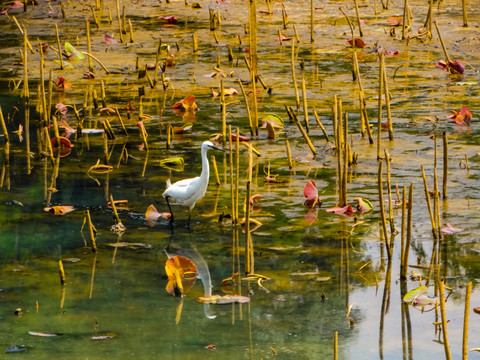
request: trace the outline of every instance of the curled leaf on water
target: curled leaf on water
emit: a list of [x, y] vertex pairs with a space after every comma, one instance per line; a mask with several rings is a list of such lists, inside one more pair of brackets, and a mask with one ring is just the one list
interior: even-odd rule
[[[233, 96], [238, 94], [238, 91], [236, 89], [232, 88], [227, 88], [223, 90], [223, 95], [226, 96]], [[213, 98], [215, 98], [220, 95], [219, 93], [213, 90], [212, 89], [212, 94]]]
[[284, 122], [281, 117], [275, 114], [269, 114], [262, 118], [262, 128], [266, 128], [267, 127], [267, 123], [269, 123], [274, 127], [279, 128], [283, 128], [284, 126]]
[[28, 334], [33, 336], [44, 337], [56, 337], [61, 335], [63, 334], [51, 333], [47, 333], [32, 331], [28, 331]]
[[318, 189], [316, 188], [316, 184], [314, 180], [309, 180], [309, 182], [305, 185], [304, 190], [304, 195], [307, 199], [305, 200], [304, 205], [308, 207], [314, 207], [321, 204], [318, 194]]
[[262, 195], [260, 194], [255, 194], [251, 196], [249, 200], [250, 205], [254, 205], [254, 203], [256, 203], [258, 199], [262, 198]]
[[460, 112], [453, 110], [451, 110], [452, 114], [446, 117], [449, 119], [453, 119], [455, 124], [458, 125], [465, 125], [469, 126], [471, 124], [472, 114], [468, 108], [464, 105], [463, 105]]
[[106, 340], [111, 339], [117, 336], [117, 334], [109, 332], [103, 335], [96, 335], [91, 337], [91, 340], [97, 341], [100, 340]]
[[275, 130], [271, 123], [269, 122], [268, 121], [266, 125], [267, 133], [267, 139], [275, 139], [275, 134], [276, 136]]
[[191, 95], [187, 95], [185, 98], [179, 101], [172, 106], [172, 109], [178, 109], [186, 111], [195, 111], [199, 108], [198, 107], [195, 101], [195, 96]]
[[398, 26], [402, 24], [403, 20], [403, 16], [390, 16], [388, 19], [389, 24], [393, 26]]
[[176, 134], [182, 134], [191, 130], [193, 126], [193, 124], [192, 123], [188, 123], [182, 126], [174, 126], [173, 129], [173, 133]]
[[166, 21], [166, 23], [171, 24], [177, 24], [178, 20], [175, 16], [171, 15], [173, 16], [159, 16], [157, 19]]
[[44, 211], [48, 212], [55, 215], [64, 215], [75, 210], [76, 209], [72, 206], [66, 205], [56, 205], [58, 206], [46, 207], [45, 206]]
[[60, 76], [57, 82], [54, 81], [54, 82], [58, 89], [63, 90], [68, 90], [72, 88], [72, 84], [67, 82], [65, 78]]
[[216, 345], [212, 344], [208, 344], [210, 345], [206, 345], [205, 348], [206, 349], [210, 350], [214, 350], [216, 349]]
[[461, 61], [457, 59], [455, 62], [449, 61], [446, 63], [445, 61], [441, 60], [436, 63], [436, 66], [445, 70], [450, 74], [453, 75], [463, 75], [465, 70], [465, 68]]
[[[63, 116], [64, 115], [68, 113], [68, 106], [62, 103], [59, 103], [55, 105], [56, 111], [60, 112]], [[60, 79], [62, 79], [61, 77]]]
[[357, 210], [362, 213], [370, 211], [374, 208], [373, 207], [369, 200], [364, 199], [360, 197], [357, 197], [353, 199], [356, 200], [358, 204], [357, 205]]
[[351, 39], [347, 39], [347, 41], [353, 48], [353, 43], [355, 48], [363, 48], [367, 45], [366, 44], [362, 39], [358, 38], [354, 38], [353, 40]]
[[[60, 142], [60, 146], [63, 148], [71, 148], [74, 146], [67, 137], [59, 137]], [[55, 137], [51, 139], [51, 144], [53, 148], [57, 148], [58, 147], [57, 143], [57, 139]]]
[[347, 205], [343, 207], [333, 207], [325, 210], [328, 212], [332, 212], [336, 214], [338, 214], [351, 215], [357, 211], [357, 210], [353, 208], [349, 203], [348, 205]]
[[480, 307], [474, 307], [473, 310], [476, 314], [480, 314]]
[[446, 226], [441, 229], [441, 233], [450, 235], [455, 233], [457, 232], [461, 232], [465, 229], [461, 228], [459, 228], [453, 227], [450, 223], [446, 223]]
[[197, 269], [195, 265], [191, 260], [187, 258], [182, 256], [177, 255], [167, 260], [165, 267], [166, 272], [169, 280], [165, 290], [170, 294], [176, 296], [182, 296], [189, 292], [195, 283], [197, 276]]
[[171, 169], [175, 171], [183, 171], [184, 163], [184, 159], [181, 157], [177, 157], [173, 158], [169, 158], [163, 159], [159, 161], [159, 165], [166, 168]]
[[108, 45], [117, 45], [118, 43], [118, 41], [113, 38], [115, 37], [111, 34], [107, 33], [105, 33], [104, 38], [105, 43]]
[[403, 301], [410, 304], [414, 305], [427, 306], [431, 305], [433, 306], [439, 303], [439, 297], [433, 297], [433, 298], [428, 296], [428, 286], [421, 286], [410, 291], [404, 296]]
[[116, 114], [116, 111], [114, 109], [110, 108], [106, 107], [108, 108], [101, 108], [99, 111], [101, 116], [102, 115], [112, 115]]
[[[292, 40], [292, 37], [288, 37], [283, 35], [282, 33], [280, 38], [282, 42], [283, 41], [288, 41]], [[279, 37], [278, 34], [275, 38], [275, 40], [279, 41]]]
[[222, 304], [241, 303], [245, 303], [250, 301], [250, 298], [245, 296], [239, 295], [223, 295], [225, 296], [217, 295], [212, 295], [208, 296], [198, 297], [197, 300], [198, 302], [206, 304]]
[[67, 59], [72, 60], [82, 60], [84, 59], [84, 55], [74, 47], [71, 43], [67, 42], [65, 42], [65, 48], [63, 52], [62, 53]]
[[90, 167], [87, 173], [98, 173], [96, 174], [103, 173], [107, 173], [112, 171], [113, 169], [113, 167], [109, 165], [100, 164], [100, 159], [98, 159], [96, 164]]
[[147, 209], [145, 215], [147, 223], [151, 226], [154, 226], [158, 219], [159, 218], [169, 219], [171, 216], [171, 214], [166, 212], [162, 213], [158, 212], [154, 205], [152, 203]]

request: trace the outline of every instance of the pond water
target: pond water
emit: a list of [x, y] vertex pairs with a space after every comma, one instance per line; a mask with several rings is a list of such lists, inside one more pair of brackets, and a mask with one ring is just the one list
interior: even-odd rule
[[[119, 1], [127, 22], [123, 43], [105, 44], [105, 32], [119, 39], [116, 3], [108, 0], [95, 13], [100, 25], [96, 28], [91, 11], [99, 5], [93, 1], [40, 3], [24, 9], [12, 8], [0, 18], [1, 49], [0, 56], [0, 101], [10, 141], [8, 161], [5, 135], [0, 140], [3, 167], [0, 182], [0, 343], [5, 351], [13, 345], [27, 349], [12, 356], [24, 359], [76, 358], [81, 359], [127, 358], [238, 359], [317, 359], [334, 357], [334, 336], [338, 331], [338, 359], [422, 359], [445, 356], [439, 310], [402, 303], [403, 294], [430, 281], [429, 296], [435, 296], [435, 273], [445, 281], [448, 338], [453, 358], [461, 358], [466, 284], [472, 282], [468, 349], [477, 348], [480, 325], [473, 310], [480, 302], [477, 280], [480, 276], [479, 248], [475, 233], [480, 228], [478, 176], [478, 121], [479, 12], [473, 1], [467, 4], [469, 27], [463, 27], [461, 1], [436, 2], [433, 11], [452, 61], [460, 58], [465, 65], [464, 77], [452, 76], [434, 65], [445, 57], [436, 30], [431, 38], [401, 40], [401, 27], [390, 26], [389, 17], [403, 14], [403, 1], [390, 1], [388, 10], [373, 1], [358, 1], [366, 48], [356, 49], [375, 143], [361, 137], [358, 84], [352, 79], [352, 50], [346, 42], [351, 33], [340, 6], [356, 25], [354, 2], [314, 2], [315, 40], [310, 42], [310, 2], [257, 3], [258, 39], [258, 71], [268, 88], [257, 83], [258, 117], [277, 113], [286, 123], [271, 140], [264, 128], [249, 141], [262, 156], [253, 156], [251, 194], [262, 194], [250, 216], [263, 224], [251, 234], [254, 247], [255, 271], [269, 280], [245, 279], [245, 234], [228, 217], [219, 222], [220, 215], [231, 214], [230, 153], [213, 150], [221, 184], [216, 186], [212, 169], [206, 197], [196, 204], [189, 229], [185, 209], [174, 205], [175, 227], [164, 219], [148, 224], [145, 213], [151, 203], [161, 212], [169, 211], [162, 196], [167, 178], [173, 181], [196, 176], [201, 172], [200, 143], [223, 131], [220, 98], [211, 96], [223, 80], [225, 88], [235, 88], [240, 94], [226, 97], [227, 125], [250, 137], [248, 113], [237, 79], [245, 80], [245, 91], [252, 91], [244, 56], [248, 56], [248, 1], [200, 1], [201, 9], [184, 2]], [[411, 246], [408, 274], [413, 270], [421, 276], [400, 281], [401, 235], [397, 233], [390, 261], [387, 255], [379, 211], [377, 143], [378, 61], [376, 47], [399, 54], [385, 54], [395, 140], [383, 131], [381, 147], [390, 153], [392, 190], [414, 184]], [[76, 106], [85, 129], [102, 129], [101, 81], [105, 81], [106, 107], [119, 108], [128, 136], [115, 116], [108, 116], [117, 139], [105, 140], [102, 132], [71, 134], [71, 153], [52, 161], [44, 142], [45, 130], [39, 110], [40, 53], [27, 51], [30, 98], [28, 106], [22, 98], [24, 41], [12, 16], [24, 25], [34, 50], [40, 42], [51, 44], [45, 55], [45, 88], [52, 68], [54, 80], [65, 77], [67, 89], [54, 87], [51, 104], [68, 104], [68, 112], [61, 118], [77, 130]], [[357, 196], [371, 201], [374, 211], [348, 216], [327, 212], [338, 200], [337, 158], [333, 142], [332, 109], [335, 94], [343, 100], [343, 110], [348, 112], [352, 149], [358, 156], [358, 164], [349, 167], [347, 199], [353, 205]], [[443, 178], [442, 133], [448, 136], [448, 198], [439, 202], [440, 221], [465, 230], [443, 236], [435, 247], [423, 185], [421, 164], [432, 192], [435, 156], [437, 151], [440, 190]], [[165, 290], [168, 281], [164, 263], [174, 255], [186, 256], [196, 264], [199, 280], [184, 297], [174, 297]], [[89, 19], [93, 55], [105, 65], [109, 74], [93, 60], [94, 79], [87, 79], [88, 60], [72, 60], [73, 69], [59, 69], [54, 24], [58, 24], [61, 46], [68, 41], [80, 51], [87, 51], [85, 19]], [[159, 72], [157, 88], [151, 88], [145, 77], [139, 77], [136, 66], [155, 65], [159, 40], [170, 49], [160, 53], [161, 63], [172, 53], [176, 64], [165, 68], [165, 90]], [[314, 157], [294, 122], [288, 118], [284, 105], [293, 107], [303, 124], [302, 79], [308, 98], [310, 137], [318, 153]], [[239, 219], [243, 217], [249, 160], [247, 147], [239, 147]], [[197, 298], [211, 293], [249, 296], [250, 302], [221, 305], [200, 303]], [[425, 1], [411, 0], [412, 36], [424, 24], [428, 10]], [[323, 205], [311, 210], [304, 205], [304, 186], [314, 179]], [[111, 197], [129, 202], [117, 212], [126, 229], [121, 235], [111, 231], [116, 219], [108, 203]], [[465, 106], [474, 114], [471, 126], [460, 126], [445, 117]], [[188, 95], [195, 95], [198, 111], [176, 111], [171, 107]], [[297, 112], [291, 65], [291, 41], [295, 41], [295, 68], [301, 105]], [[182, 171], [161, 166], [159, 160], [181, 156], [185, 163]], [[92, 253], [88, 225], [83, 226], [88, 210], [95, 228], [97, 251]], [[167, 143], [169, 125], [178, 127], [192, 122], [193, 126]], [[43, 209], [57, 204], [75, 207], [67, 215], [53, 215]], [[219, 12], [221, 21], [214, 33], [209, 28], [209, 8]], [[148, 151], [142, 143], [138, 126], [140, 106], [148, 139]], [[312, 113], [315, 108], [331, 139], [327, 143]], [[106, 173], [88, 172], [98, 161], [113, 167]], [[393, 213], [396, 228], [400, 231], [402, 212], [398, 206]], [[289, 139], [294, 167], [289, 169], [285, 141]], [[59, 259], [65, 269], [66, 285], [60, 285]], [[239, 272], [235, 287], [221, 282]], [[98, 109], [92, 105], [92, 88], [98, 93]], [[283, 29], [282, 8], [288, 13], [288, 28]], [[192, 33], [198, 37], [198, 52], [193, 51]], [[294, 40], [278, 42], [278, 31]], [[176, 25], [157, 18], [176, 16]], [[128, 19], [133, 26], [133, 43], [128, 32]], [[266, 181], [267, 168], [277, 181]], [[228, 46], [232, 47], [233, 61], [228, 60]], [[438, 273], [428, 266], [434, 258]], [[143, 87], [145, 94], [140, 105], [139, 90]], [[22, 137], [13, 132], [24, 126]], [[246, 97], [252, 110], [252, 92]], [[469, 352], [470, 358], [480, 357], [477, 352]], [[294, 23], [301, 42], [295, 40]]]

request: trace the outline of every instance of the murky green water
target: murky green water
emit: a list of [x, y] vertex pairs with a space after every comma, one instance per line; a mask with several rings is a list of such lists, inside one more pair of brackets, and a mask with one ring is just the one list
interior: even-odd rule
[[[226, 221], [218, 223], [219, 215], [231, 212], [229, 153], [214, 152], [222, 184], [216, 187], [213, 175], [206, 195], [192, 213], [192, 230], [185, 228], [187, 213], [175, 206], [176, 224], [173, 233], [164, 219], [149, 227], [144, 213], [151, 203], [161, 212], [168, 211], [162, 195], [168, 177], [174, 181], [199, 175], [201, 166], [199, 148], [202, 142], [222, 130], [219, 98], [212, 98], [212, 89], [218, 91], [220, 79], [210, 77], [220, 55], [220, 68], [234, 77], [223, 77], [225, 86], [240, 89], [236, 80], [250, 78], [243, 57], [249, 44], [243, 28], [248, 18], [248, 3], [203, 1], [201, 10], [182, 3], [142, 2], [120, 2], [134, 26], [134, 43], [106, 45], [103, 38], [107, 31], [119, 39], [115, 4], [109, 2], [101, 13], [100, 30], [94, 26], [89, 2], [64, 3], [66, 18], [62, 18], [59, 4], [40, 4], [24, 13], [14, 8], [0, 18], [0, 33], [3, 39], [0, 57], [0, 102], [10, 135], [10, 167], [3, 166], [0, 195], [0, 352], [13, 345], [27, 346], [28, 352], [9, 356], [40, 359], [64, 358], [95, 359], [114, 358], [261, 359], [306, 359], [333, 358], [334, 333], [338, 331], [339, 359], [422, 359], [446, 356], [440, 334], [433, 323], [440, 320], [433, 312], [407, 306], [408, 314], [402, 313], [400, 273], [400, 235], [396, 236], [392, 260], [389, 265], [379, 226], [376, 147], [360, 136], [357, 84], [352, 81], [351, 52], [345, 41], [351, 35], [339, 5], [354, 19], [353, 3], [334, 2], [316, 3], [315, 43], [309, 43], [309, 3], [285, 2], [290, 22], [283, 34], [294, 37], [294, 23], [302, 41], [297, 45], [296, 74], [300, 87], [305, 78], [310, 112], [314, 107], [332, 135], [331, 106], [337, 93], [349, 115], [354, 151], [359, 154], [358, 166], [352, 167], [347, 193], [350, 204], [356, 196], [371, 200], [375, 210], [357, 218], [326, 213], [325, 209], [336, 205], [336, 159], [332, 140], [328, 144], [310, 114], [310, 136], [319, 154], [313, 157], [294, 123], [289, 121], [283, 105], [296, 106], [291, 75], [290, 40], [280, 46], [275, 37], [282, 28], [281, 4], [272, 4], [273, 15], [258, 14], [259, 72], [272, 93], [262, 89], [258, 95], [259, 118], [274, 112], [287, 121], [285, 127], [272, 141], [264, 130], [251, 142], [263, 155], [254, 159], [252, 193], [263, 195], [251, 216], [264, 224], [252, 234], [255, 250], [255, 272], [271, 278], [261, 283], [243, 280], [237, 289], [222, 288], [222, 281], [244, 267], [244, 234]], [[434, 246], [424, 193], [420, 166], [424, 164], [430, 187], [433, 191], [434, 134], [438, 134], [438, 173], [442, 173], [441, 134], [445, 131], [449, 138], [448, 200], [441, 202], [441, 221], [465, 230], [442, 238], [439, 271], [451, 291], [446, 306], [449, 341], [454, 359], [461, 356], [465, 284], [473, 281], [472, 308], [480, 301], [476, 280], [480, 277], [476, 233], [479, 227], [478, 136], [478, 10], [473, 2], [468, 4], [470, 28], [463, 28], [460, 1], [444, 0], [434, 11], [451, 57], [467, 64], [463, 79], [451, 78], [434, 64], [445, 57], [435, 32], [432, 41], [401, 41], [401, 28], [391, 37], [388, 17], [403, 13], [403, 1], [391, 5], [374, 16], [373, 1], [360, 1], [366, 49], [357, 50], [370, 120], [376, 128], [378, 70], [376, 45], [401, 54], [386, 57], [395, 139], [381, 138], [392, 159], [392, 183], [402, 187], [414, 182], [413, 232], [409, 263], [425, 279]], [[53, 163], [40, 155], [39, 131], [43, 131], [36, 109], [40, 54], [28, 53], [30, 85], [30, 151], [34, 153], [28, 172], [25, 132], [22, 140], [12, 132], [25, 123], [25, 107], [20, 97], [23, 72], [18, 50], [24, 46], [12, 15], [26, 26], [31, 44], [38, 49], [37, 38], [56, 47], [54, 23], [59, 25], [61, 43], [67, 41], [86, 52], [85, 17], [91, 19], [92, 51], [110, 70], [109, 76], [94, 62], [95, 80], [84, 79], [87, 62], [75, 62], [76, 69], [59, 71], [54, 50], [47, 50], [45, 77], [52, 68], [55, 81], [62, 75], [72, 86], [70, 90], [53, 92], [52, 104], [63, 103], [81, 108], [89, 85], [100, 94], [100, 79], [105, 81], [107, 106], [119, 109], [129, 134], [125, 137], [115, 116], [110, 118], [117, 138], [106, 142], [112, 173], [86, 175], [98, 159], [105, 160], [103, 134], [72, 135], [73, 151], [60, 160], [59, 172], [51, 194]], [[165, 292], [167, 253], [185, 255], [198, 264], [207, 263], [211, 285], [204, 266], [195, 286], [183, 299]], [[151, 89], [145, 79], [139, 79], [134, 65], [138, 55], [140, 67], [153, 63], [160, 37], [174, 55], [176, 64], [165, 71], [170, 87]], [[242, 96], [229, 97], [227, 123], [248, 135], [248, 117]], [[228, 290], [251, 297], [249, 304], [205, 305], [195, 300], [210, 290], [216, 295]], [[323, 203], [312, 226], [307, 223], [303, 187], [314, 178]], [[128, 207], [118, 212], [127, 229], [121, 237], [109, 230], [115, 221], [107, 202], [111, 193], [115, 200], [128, 200]], [[142, 151], [138, 127], [139, 88], [144, 86], [143, 108], [150, 151]], [[465, 105], [474, 113], [471, 127], [456, 126], [444, 116]], [[192, 93], [200, 110], [187, 116], [172, 110], [172, 105]], [[97, 232], [98, 253], [91, 253], [88, 230], [80, 231], [88, 209]], [[423, 1], [411, 1], [414, 35], [428, 11]], [[217, 44], [208, 24], [208, 8], [219, 9], [222, 18]], [[170, 149], [166, 148], [168, 125], [179, 126], [193, 121], [192, 131], [175, 136]], [[248, 152], [240, 147], [240, 201], [244, 201]], [[178, 172], [159, 166], [159, 159], [179, 156], [185, 159], [184, 171]], [[479, 324], [471, 309], [468, 349], [478, 347]], [[84, 128], [102, 128], [99, 110], [85, 111]], [[44, 211], [49, 205], [73, 205], [76, 211], [57, 217]], [[283, 183], [271, 184], [264, 179], [267, 164]], [[289, 171], [284, 140], [289, 139], [295, 168]], [[60, 286], [57, 260], [62, 260], [68, 284]], [[164, 24], [157, 16], [177, 16], [178, 25]], [[198, 35], [199, 53], [192, 53], [192, 31]], [[76, 117], [71, 109], [64, 119], [76, 129]], [[127, 120], [126, 103], [132, 102], [136, 109]], [[401, 210], [394, 209], [396, 227], [400, 228]], [[234, 251], [233, 239], [239, 236], [240, 256]], [[408, 291], [419, 286], [419, 281], [407, 280]], [[59, 335], [51, 337], [29, 335], [31, 331]], [[227, 45], [231, 45], [235, 60], [229, 63]], [[140, 244], [133, 247], [111, 245], [118, 242]], [[91, 340], [113, 332], [112, 339]], [[438, 117], [436, 124], [421, 117]], [[0, 139], [3, 162], [5, 138]], [[109, 8], [114, 22], [107, 23]], [[268, 9], [262, 1], [256, 10]], [[471, 169], [465, 170], [465, 154]], [[204, 349], [214, 343], [217, 350]], [[391, 278], [386, 275], [390, 264]]]

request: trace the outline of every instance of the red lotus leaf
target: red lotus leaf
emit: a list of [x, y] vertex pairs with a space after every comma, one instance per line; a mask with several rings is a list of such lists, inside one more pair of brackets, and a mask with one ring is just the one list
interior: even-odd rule
[[357, 210], [353, 208], [349, 203], [348, 205], [347, 205], [343, 207], [333, 207], [325, 210], [328, 212], [332, 212], [336, 214], [341, 214], [350, 215], [356, 212]]
[[319, 203], [318, 194], [318, 190], [316, 187], [315, 180], [311, 180], [305, 185], [304, 190], [304, 195], [307, 199], [304, 203], [305, 206], [312, 207]]
[[172, 16], [164, 17], [166, 16], [160, 16], [156, 19], [160, 19], [165, 21], [169, 24], [177, 24], [178, 20], [179, 19], [175, 18], [172, 14]]
[[347, 39], [347, 41], [353, 48], [353, 44], [354, 42], [354, 47], [359, 48], [363, 48], [367, 45], [366, 44], [362, 39], [358, 38], [354, 38], [353, 40], [351, 39]]

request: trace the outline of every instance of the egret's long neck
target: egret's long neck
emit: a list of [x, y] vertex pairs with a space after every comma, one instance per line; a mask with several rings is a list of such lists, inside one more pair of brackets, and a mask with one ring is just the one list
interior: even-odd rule
[[201, 154], [202, 158], [202, 166], [201, 179], [205, 180], [206, 178], [206, 182], [208, 185], [209, 177], [209, 162], [207, 156], [207, 154], [208, 148], [202, 148]]

